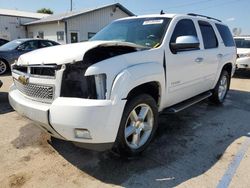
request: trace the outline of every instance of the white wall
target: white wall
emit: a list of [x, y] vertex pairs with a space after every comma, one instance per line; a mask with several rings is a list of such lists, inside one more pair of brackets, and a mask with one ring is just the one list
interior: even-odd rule
[[0, 38], [4, 38], [10, 40], [18, 39], [19, 38], [26, 38], [26, 31], [25, 26], [22, 26], [22, 24], [30, 22], [37, 20], [37, 19], [30, 18], [26, 18], [7, 16], [0, 15]]
[[[124, 12], [118, 8], [113, 7], [109, 7], [107, 8], [106, 8], [95, 11], [75, 17], [73, 17], [69, 19], [67, 19], [67, 26], [68, 34], [67, 32], [68, 38], [68, 43], [70, 43], [70, 33], [72, 32], [76, 32], [80, 33], [78, 35], [79, 41], [83, 41], [88, 40], [88, 32], [96, 33], [102, 29], [105, 26], [117, 19], [129, 16]], [[115, 8], [115, 13], [114, 11]]]
[[[70, 18], [66, 20], [67, 24], [67, 35], [68, 39], [67, 43], [71, 43], [71, 39], [70, 34], [72, 32], [78, 33], [78, 42], [88, 40], [88, 32], [95, 33], [99, 31], [105, 26], [117, 19], [130, 16], [118, 8], [113, 7], [109, 7], [95, 11]], [[28, 33], [32, 32], [34, 37], [38, 36], [38, 31], [43, 31], [44, 33], [44, 39], [48, 39], [56, 41], [62, 44], [66, 44], [66, 36], [64, 36], [64, 41], [57, 41], [57, 34], [56, 36], [57, 31], [64, 31], [64, 35], [66, 35], [64, 22], [57, 23], [53, 22], [53, 23], [40, 24], [27, 26]]]
[[[58, 42], [62, 44], [64, 44], [66, 43], [65, 28], [64, 22], [55, 22], [51, 23], [37, 25], [33, 25], [27, 26], [27, 31], [29, 36], [30, 33], [33, 33], [33, 37], [35, 38], [37, 37], [39, 32], [41, 31], [44, 32], [44, 39], [47, 39], [52, 40]], [[64, 41], [57, 41], [57, 32], [60, 31], [64, 31]]]

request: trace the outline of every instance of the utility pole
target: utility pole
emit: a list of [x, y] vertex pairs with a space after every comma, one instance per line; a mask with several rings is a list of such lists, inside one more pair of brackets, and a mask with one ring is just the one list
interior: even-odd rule
[[70, 10], [71, 12], [73, 8], [72, 5], [72, 0], [70, 0]]

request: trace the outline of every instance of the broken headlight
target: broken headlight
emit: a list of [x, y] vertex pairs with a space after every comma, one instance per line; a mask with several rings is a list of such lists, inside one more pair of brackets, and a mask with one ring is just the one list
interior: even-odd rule
[[85, 64], [82, 62], [76, 62], [78, 63], [70, 64], [66, 65], [66, 69], [64, 70], [61, 89], [61, 96], [64, 97], [72, 97], [90, 99], [106, 99], [106, 75], [104, 74], [95, 75], [91, 76], [85, 76], [85, 73], [87, 69], [90, 65], [89, 64]]
[[84, 76], [86, 71], [89, 66], [81, 62], [76, 62], [78, 63], [71, 64], [67, 64], [63, 74], [61, 90], [61, 96], [64, 97], [74, 97], [78, 98], [95, 99], [97, 98], [96, 92], [95, 81], [95, 77], [93, 76]]

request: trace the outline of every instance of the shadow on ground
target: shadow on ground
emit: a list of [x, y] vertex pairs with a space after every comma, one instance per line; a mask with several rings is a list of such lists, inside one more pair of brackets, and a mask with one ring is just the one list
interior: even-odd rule
[[0, 115], [3, 114], [8, 113], [13, 111], [13, 110], [8, 101], [8, 93], [6, 92], [0, 92]]
[[[140, 156], [131, 160], [121, 159], [111, 152], [104, 152], [100, 153], [79, 148], [68, 142], [52, 138], [49, 144], [63, 157], [69, 162], [83, 172], [103, 182], [128, 187], [174, 187], [188, 180], [198, 176], [209, 170], [218, 160], [223, 160], [222, 155], [231, 143], [250, 132], [249, 121], [250, 123], [250, 93], [245, 91], [229, 90], [228, 97], [223, 106], [216, 106], [206, 101], [198, 104], [177, 114], [161, 114], [159, 121], [159, 128], [156, 136], [148, 149]], [[34, 139], [27, 141], [31, 128], [29, 123], [21, 132], [20, 135], [23, 145], [19, 145], [20, 140], [16, 139], [12, 144], [19, 147], [32, 146], [32, 142], [37, 145]]]
[[178, 114], [167, 115], [163, 114], [160, 117], [159, 128], [155, 139], [148, 149], [142, 155], [135, 159], [131, 160], [126, 160], [119, 158], [110, 152], [99, 153], [78, 148], [71, 143], [56, 139], [52, 139], [50, 144], [67, 160], [79, 169], [101, 181], [117, 185], [121, 185], [131, 187], [159, 186], [166, 187], [171, 187], [176, 186], [185, 181], [202, 174], [212, 167], [221, 157], [229, 145], [237, 139], [247, 134], [250, 130], [249, 124], [250, 118], [250, 93], [241, 91], [231, 90], [226, 101], [224, 106], [214, 106], [207, 101], [196, 105]]
[[240, 69], [235, 71], [234, 78], [246, 79], [250, 79], [250, 70], [246, 69]]

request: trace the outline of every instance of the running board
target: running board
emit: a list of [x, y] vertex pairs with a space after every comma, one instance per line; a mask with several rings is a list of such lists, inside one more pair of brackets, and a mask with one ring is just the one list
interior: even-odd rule
[[176, 113], [181, 111], [197, 103], [198, 103], [203, 100], [211, 96], [212, 94], [212, 92], [208, 91], [210, 92], [203, 93], [194, 97], [184, 101], [175, 105], [170, 107], [163, 110], [163, 114], [166, 113]]

